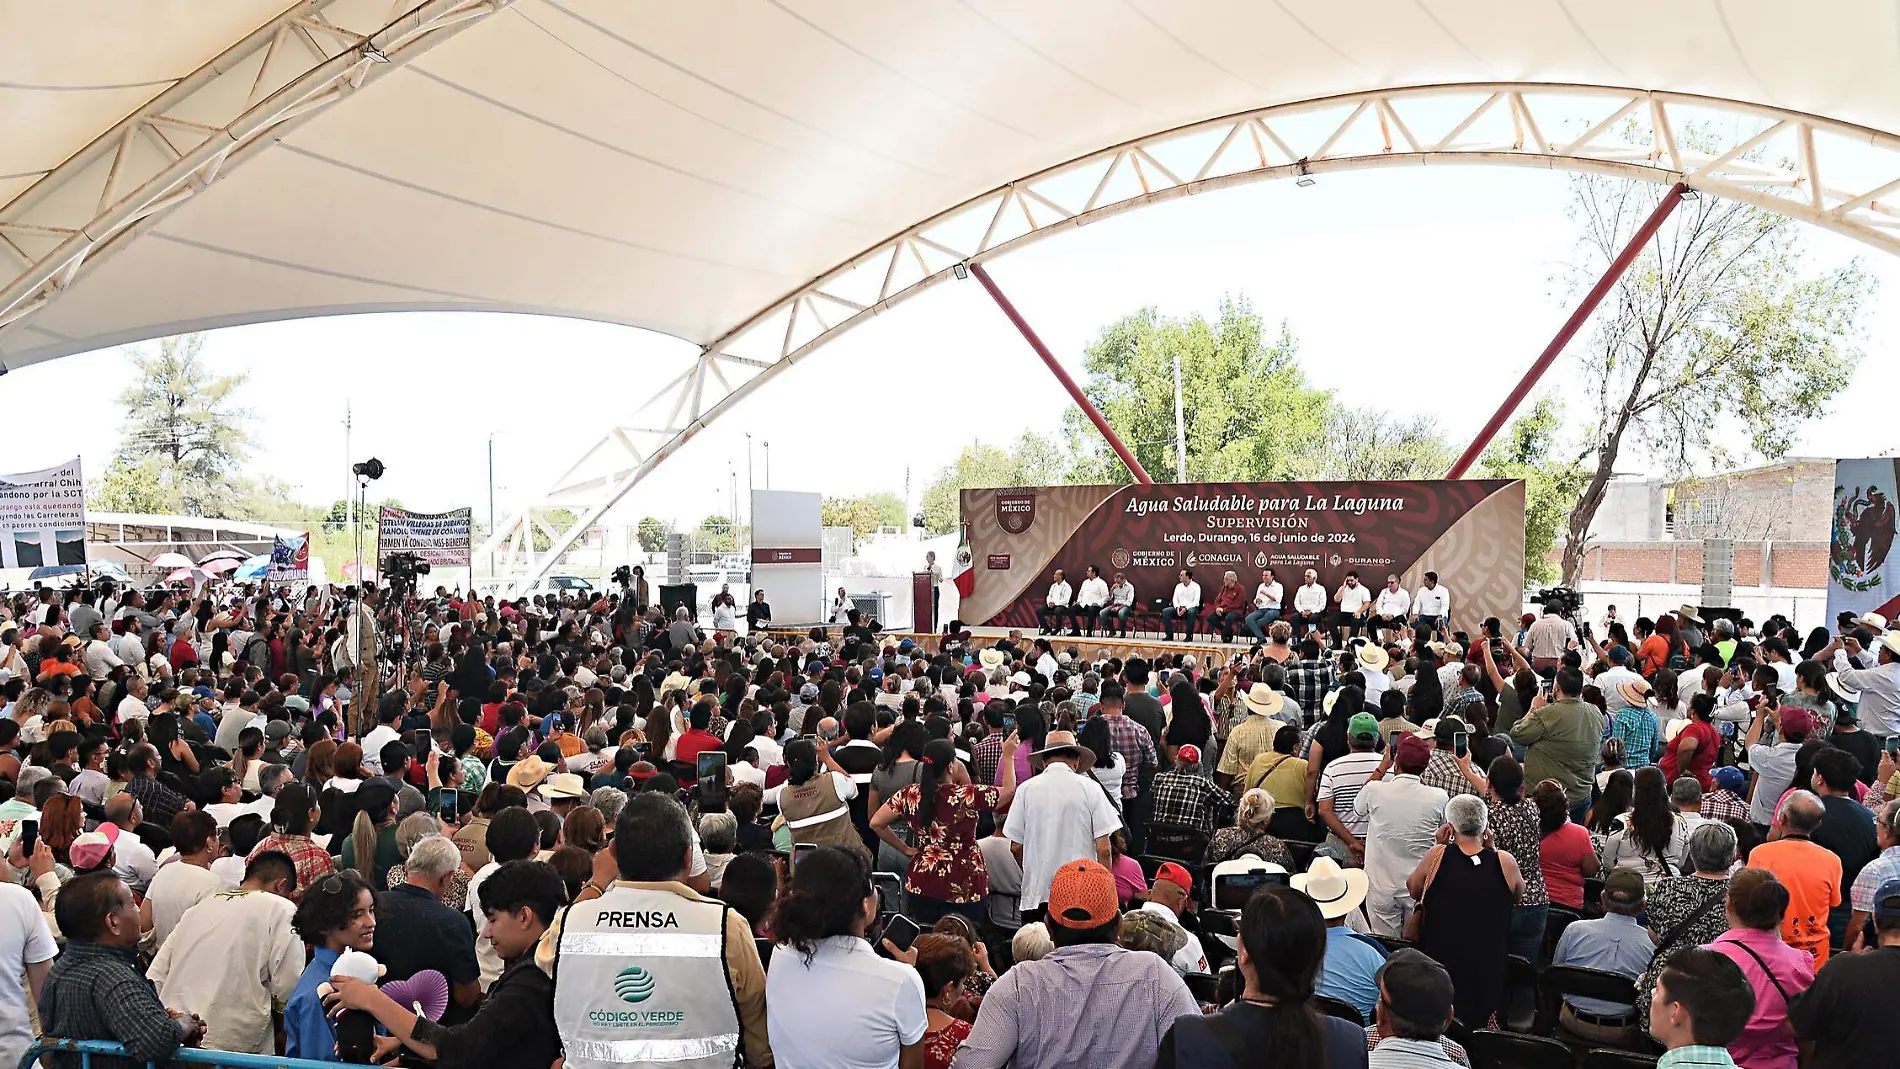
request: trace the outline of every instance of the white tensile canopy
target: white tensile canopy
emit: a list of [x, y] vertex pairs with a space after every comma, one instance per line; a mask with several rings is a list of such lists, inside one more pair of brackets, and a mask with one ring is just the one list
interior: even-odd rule
[[616, 455], [629, 465], [587, 484], [588, 502], [622, 493], [723, 408], [828, 337], [978, 259], [1128, 207], [1247, 180], [1349, 167], [1468, 162], [1620, 172], [1759, 202], [1895, 252], [1900, 209], [1881, 200], [1900, 186], [1900, 12], [1892, 2], [1728, 0], [890, 0], [394, 0], [0, 0], [0, 371], [112, 344], [223, 325], [373, 310], [506, 310], [585, 318], [646, 328], [698, 343], [706, 352]]

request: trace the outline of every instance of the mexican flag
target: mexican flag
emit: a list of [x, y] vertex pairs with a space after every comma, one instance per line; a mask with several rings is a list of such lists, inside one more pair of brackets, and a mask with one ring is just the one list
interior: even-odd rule
[[976, 575], [973, 565], [973, 555], [967, 540], [967, 530], [963, 539], [960, 543], [956, 552], [952, 575], [952, 580], [961, 598], [967, 598], [973, 595]]

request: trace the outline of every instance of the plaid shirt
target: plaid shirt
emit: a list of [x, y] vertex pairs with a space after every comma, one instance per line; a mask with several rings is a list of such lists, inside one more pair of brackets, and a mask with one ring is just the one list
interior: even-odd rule
[[1122, 786], [1122, 799], [1136, 798], [1142, 768], [1153, 769], [1158, 763], [1153, 739], [1146, 728], [1124, 714], [1104, 715], [1113, 749], [1124, 757], [1125, 763]]
[[[1388, 1047], [1382, 1056], [1368, 1064], [1385, 1067], [1421, 1065], [1441, 1065], [1445, 1062], [1428, 1049], [1431, 1041], [1409, 1041], [1392, 1037], [1397, 1041]], [[1467, 1052], [1458, 1042], [1446, 1036], [1441, 1036], [1436, 1042], [1444, 1057], [1461, 1066], [1471, 1065]], [[1373, 1052], [1385, 1038], [1379, 1025], [1375, 1023], [1365, 1028], [1368, 1051]]]
[[1900, 878], [1900, 846], [1888, 848], [1863, 867], [1850, 888], [1850, 904], [1852, 910], [1873, 913], [1874, 895], [1886, 881]]
[[1616, 712], [1609, 726], [1609, 736], [1623, 739], [1626, 757], [1633, 765], [1649, 764], [1659, 751], [1661, 742], [1659, 726], [1655, 714], [1645, 706], [1625, 706]]
[[258, 842], [246, 859], [248, 863], [263, 852], [273, 850], [282, 851], [290, 857], [296, 869], [296, 889], [292, 896], [293, 900], [300, 900], [303, 894], [319, 880], [336, 871], [336, 866], [330, 854], [307, 835], [291, 835], [274, 831]]
[[1304, 718], [1309, 724], [1319, 714], [1325, 694], [1336, 685], [1337, 674], [1334, 666], [1330, 661], [1322, 660], [1301, 660], [1290, 662], [1285, 668], [1286, 692], [1292, 695], [1303, 711]]
[[1442, 788], [1452, 797], [1477, 794], [1459, 767], [1454, 753], [1449, 750], [1433, 749], [1426, 768], [1419, 776], [1420, 782], [1426, 786]]
[[126, 784], [125, 791], [138, 801], [143, 810], [146, 821], [161, 827], [168, 827], [171, 821], [183, 808], [187, 800], [177, 792], [158, 782], [154, 777], [136, 776]]
[[1722, 788], [1715, 788], [1703, 796], [1699, 811], [1701, 816], [1714, 820], [1736, 819], [1746, 821], [1749, 813], [1749, 803], [1732, 792]]
[[[131, 1058], [93, 1055], [90, 1064], [101, 1069], [132, 1069], [149, 1061], [165, 1061], [177, 1049], [182, 1038], [178, 1024], [169, 1017], [152, 984], [139, 969], [137, 949], [71, 940], [53, 967], [41, 997], [39, 1009], [44, 1035], [66, 1038], [117, 1041], [123, 1043]], [[52, 1055], [52, 1063], [65, 1069], [81, 1065], [80, 1054]]]
[[974, 782], [980, 785], [996, 785], [1000, 768], [1001, 754], [1005, 736], [1001, 730], [993, 730], [985, 736], [971, 749], [971, 763]]
[[1205, 776], [1197, 773], [1171, 770], [1157, 774], [1152, 781], [1153, 824], [1191, 828], [1210, 835], [1218, 818], [1223, 818], [1233, 804], [1231, 796]]

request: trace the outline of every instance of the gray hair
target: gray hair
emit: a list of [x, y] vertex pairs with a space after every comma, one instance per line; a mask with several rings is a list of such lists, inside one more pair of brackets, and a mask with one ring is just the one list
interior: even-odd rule
[[728, 812], [715, 812], [702, 815], [699, 821], [698, 832], [704, 852], [714, 854], [726, 854], [735, 852], [737, 844], [737, 821], [735, 816]]
[[260, 795], [275, 797], [282, 784], [292, 779], [292, 773], [288, 766], [282, 764], [270, 763], [264, 765], [258, 775]]
[[685, 621], [690, 619], [688, 609], [684, 605], [676, 607], [674, 620]]
[[1474, 795], [1462, 794], [1451, 799], [1446, 805], [1445, 818], [1457, 834], [1466, 837], [1477, 837], [1483, 835], [1488, 824], [1488, 811], [1484, 802]]
[[406, 859], [410, 856], [416, 844], [427, 837], [440, 834], [440, 827], [435, 817], [425, 812], [417, 812], [403, 819], [398, 825], [396, 832], [396, 843], [398, 855]]
[[1735, 624], [1732, 620], [1725, 618], [1717, 618], [1712, 625], [1712, 629], [1715, 634], [1733, 636], [1736, 630]]
[[628, 797], [624, 790], [614, 787], [600, 787], [590, 793], [587, 804], [600, 811], [608, 825], [612, 825], [625, 805]]
[[1011, 940], [1012, 960], [1017, 963], [1039, 960], [1054, 950], [1054, 945], [1046, 925], [1041, 922], [1031, 922], [1021, 926]]
[[1900, 841], [1900, 800], [1894, 800], [1884, 804], [1877, 814], [1877, 826], [1886, 830], [1890, 838]]
[[408, 874], [432, 881], [442, 879], [459, 868], [462, 862], [460, 850], [453, 841], [439, 834], [433, 834], [422, 838], [413, 845], [405, 862]]
[[1239, 801], [1237, 808], [1237, 824], [1244, 829], [1252, 831], [1264, 829], [1273, 816], [1275, 805], [1272, 795], [1264, 789], [1254, 788], [1245, 792]]
[[1692, 776], [1684, 776], [1676, 779], [1670, 788], [1670, 800], [1679, 808], [1699, 804], [1704, 794], [1699, 781]]
[[1790, 830], [1803, 834], [1810, 834], [1820, 825], [1825, 811], [1819, 797], [1807, 790], [1795, 790], [1782, 802], [1776, 815], [1777, 821], [1786, 825]]
[[1725, 822], [1712, 820], [1699, 825], [1690, 836], [1688, 855], [1693, 871], [1712, 873], [1727, 873], [1738, 854], [1738, 840], [1734, 829]]

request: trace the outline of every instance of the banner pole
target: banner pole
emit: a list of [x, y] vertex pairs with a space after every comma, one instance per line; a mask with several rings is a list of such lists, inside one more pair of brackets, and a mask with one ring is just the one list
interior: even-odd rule
[[969, 263], [968, 268], [1003, 312], [1045, 364], [1104, 438], [1138, 483], [1150, 486], [1154, 482], [1140, 463], [1047, 347], [996, 284], [981, 263]]

